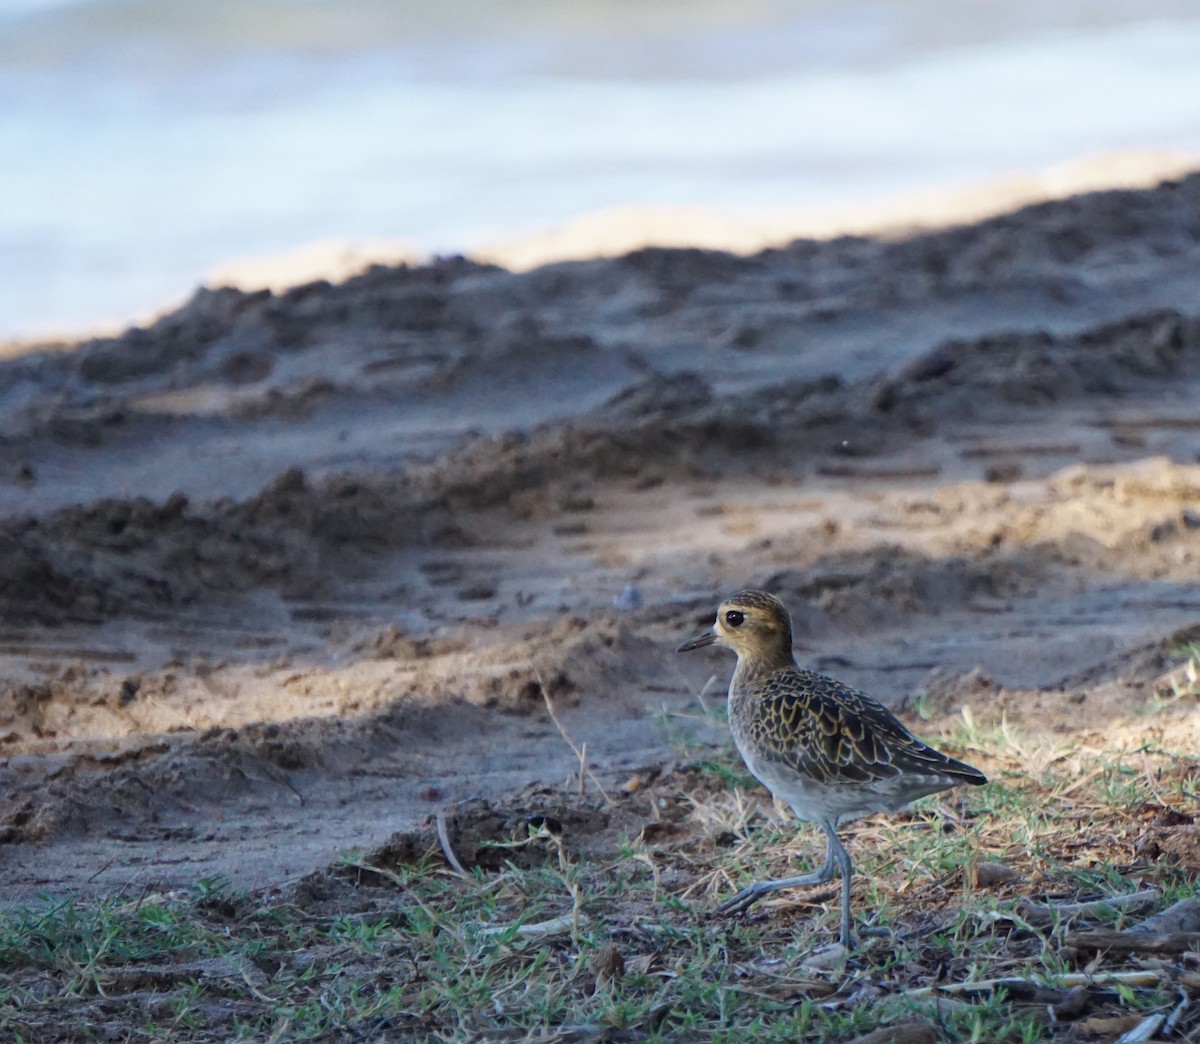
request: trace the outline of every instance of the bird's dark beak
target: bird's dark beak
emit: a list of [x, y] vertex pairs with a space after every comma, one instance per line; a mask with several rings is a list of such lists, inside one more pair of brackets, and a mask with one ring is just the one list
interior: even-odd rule
[[677, 652], [684, 652], [712, 645], [716, 642], [717, 638], [715, 631], [710, 629], [702, 634], [684, 642], [677, 647]]

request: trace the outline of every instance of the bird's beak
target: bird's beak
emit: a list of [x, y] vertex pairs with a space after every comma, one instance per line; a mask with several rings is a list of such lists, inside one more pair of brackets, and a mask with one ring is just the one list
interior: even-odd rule
[[684, 652], [708, 646], [714, 644], [717, 640], [717, 635], [715, 630], [711, 629], [698, 636], [684, 642], [677, 647], [677, 652]]

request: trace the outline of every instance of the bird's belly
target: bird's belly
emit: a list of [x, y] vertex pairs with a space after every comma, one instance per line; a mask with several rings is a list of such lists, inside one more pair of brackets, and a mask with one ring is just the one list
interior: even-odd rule
[[835, 822], [877, 812], [898, 810], [918, 798], [947, 788], [947, 782], [935, 776], [926, 777], [902, 776], [864, 783], [854, 782], [823, 783], [803, 775], [784, 763], [756, 756], [752, 751], [743, 750], [742, 754], [751, 773], [771, 791], [773, 795], [790, 806], [798, 817], [802, 820]]
[[852, 785], [828, 785], [803, 777], [786, 766], [756, 758], [747, 757], [746, 762], [751, 772], [776, 798], [790, 806], [800, 819], [814, 821], [828, 820], [834, 822], [856, 810], [855, 814], [862, 815], [863, 794], [857, 792], [862, 788]]

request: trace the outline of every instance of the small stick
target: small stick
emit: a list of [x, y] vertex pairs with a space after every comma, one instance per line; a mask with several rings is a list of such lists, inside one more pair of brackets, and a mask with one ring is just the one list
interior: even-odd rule
[[943, 1014], [949, 1014], [957, 1012], [970, 1012], [979, 1010], [978, 1006], [962, 1000], [942, 994], [934, 993], [928, 990], [918, 991], [893, 995], [902, 998], [918, 998], [922, 1001], [921, 1008], [928, 1011], [930, 1006], [939, 1019]]
[[[1121, 984], [1133, 986], [1152, 986], [1163, 982], [1163, 975], [1156, 971], [1132, 971], [1089, 974], [1085, 973], [1069, 973], [1051, 977], [1056, 988], [1068, 989], [1077, 986], [1100, 986]], [[1043, 989], [1047, 987], [1027, 980], [1008, 978], [997, 978], [963, 983], [949, 983], [934, 987], [926, 987], [906, 992], [904, 996], [923, 996], [932, 994], [974, 992], [1004, 988], [1033, 989]]]
[[583, 894], [578, 884], [572, 877], [570, 872], [571, 868], [566, 852], [561, 835], [552, 833], [551, 837], [556, 847], [561, 877], [572, 899], [572, 910], [570, 916], [571, 933], [572, 941], [575, 946], [579, 946], [579, 930], [582, 918]]
[[718, 675], [712, 674], [707, 680], [702, 688], [696, 695], [696, 699], [701, 709], [702, 714], [706, 721], [709, 717], [709, 707], [705, 701], [705, 697], [718, 681]]
[[652, 905], [657, 905], [659, 899], [660, 883], [660, 874], [659, 869], [651, 856], [646, 852], [637, 852], [631, 857], [636, 861], [644, 862], [649, 866], [652, 874], [653, 882], [653, 890], [651, 900]]
[[1058, 904], [1042, 904], [1023, 899], [1016, 907], [1017, 914], [1034, 925], [1043, 926], [1053, 923], [1057, 919], [1065, 919], [1077, 916], [1085, 916], [1111, 909], [1141, 908], [1156, 903], [1162, 894], [1156, 889], [1147, 889], [1142, 891], [1092, 901]]
[[443, 810], [439, 810], [435, 816], [437, 834], [442, 851], [448, 863], [457, 874], [465, 878], [469, 876], [458, 859], [451, 845], [448, 833], [446, 817]]
[[910, 1021], [889, 1025], [855, 1038], [849, 1044], [929, 1044], [936, 1039], [936, 1028], [928, 1021]]
[[1177, 1023], [1189, 1005], [1189, 997], [1185, 990], [1177, 987], [1176, 992], [1180, 999], [1179, 1002], [1168, 1016], [1163, 1026], [1164, 1036], [1169, 1037], [1173, 1032]]
[[1155, 933], [1130, 931], [1123, 932], [1106, 929], [1098, 929], [1067, 934], [1065, 946], [1079, 949], [1121, 952], [1162, 953], [1173, 954], [1200, 949], [1200, 932]]
[[[568, 931], [577, 926], [577, 922], [574, 914], [569, 914], [540, 922], [523, 924], [515, 927], [515, 935], [524, 938], [545, 938]], [[511, 925], [498, 925], [484, 928], [482, 934], [486, 936], [493, 936], [503, 934], [513, 929]]]
[[583, 781], [585, 774], [590, 778], [597, 788], [606, 804], [613, 804], [612, 800], [594, 774], [586, 766], [586, 751], [577, 746], [566, 731], [556, 714], [552, 700], [545, 686], [540, 672], [535, 663], [530, 659], [530, 664], [540, 689], [549, 715], [562, 737], [576, 755], [580, 762], [580, 778], [581, 796], [583, 791]]
[[116, 859], [109, 859], [100, 866], [92, 875], [88, 877], [86, 883], [90, 884], [101, 874], [110, 868], [115, 863]]
[[1156, 1035], [1159, 1027], [1166, 1017], [1161, 1013], [1146, 1016], [1134, 1027], [1117, 1038], [1115, 1044], [1132, 1044], [1152, 1040]]

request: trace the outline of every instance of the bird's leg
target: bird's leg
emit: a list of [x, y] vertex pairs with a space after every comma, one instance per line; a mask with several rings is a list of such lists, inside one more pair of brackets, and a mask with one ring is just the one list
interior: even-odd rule
[[824, 861], [820, 869], [807, 875], [756, 882], [745, 888], [716, 908], [715, 913], [737, 915], [747, 910], [763, 897], [778, 890], [799, 887], [809, 887], [827, 883], [834, 875], [834, 865], [836, 854], [834, 846], [841, 847], [831, 830], [826, 829], [827, 840]]
[[853, 866], [850, 856], [838, 838], [833, 823], [822, 822], [822, 827], [826, 834], [832, 855], [838, 862], [842, 878], [840, 940], [841, 944], [846, 950], [852, 949], [853, 941], [851, 929], [851, 898]]
[[850, 856], [838, 838], [833, 823], [822, 821], [820, 825], [826, 836], [825, 859], [820, 869], [814, 873], [802, 876], [757, 882], [747, 887], [715, 909], [718, 914], [738, 914], [747, 910], [764, 896], [782, 889], [798, 887], [809, 887], [826, 883], [833, 878], [835, 861], [840, 872], [842, 880], [841, 899], [841, 917], [839, 937], [840, 944], [848, 950], [852, 948], [853, 940], [851, 929], [851, 897], [853, 866]]

